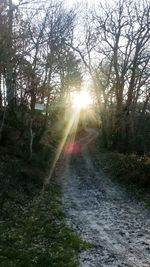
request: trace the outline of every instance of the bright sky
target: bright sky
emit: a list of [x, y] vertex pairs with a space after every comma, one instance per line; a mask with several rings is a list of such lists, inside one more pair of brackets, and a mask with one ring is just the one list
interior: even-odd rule
[[98, 2], [98, 0], [65, 0], [63, 1], [67, 4], [66, 5], [70, 6], [75, 3], [77, 2], [81, 2], [91, 4], [95, 4], [93, 3]]
[[[64, 3], [68, 6], [70, 6], [74, 4], [75, 3], [79, 2], [80, 4], [80, 2], [87, 3], [92, 5], [100, 0], [64, 0]], [[18, 4], [19, 2], [19, 0], [13, 0], [14, 3]], [[109, 0], [101, 0], [102, 2], [107, 1]]]

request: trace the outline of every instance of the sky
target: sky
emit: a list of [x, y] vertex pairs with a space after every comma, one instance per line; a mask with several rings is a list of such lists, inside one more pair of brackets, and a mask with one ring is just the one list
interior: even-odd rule
[[76, 2], [82, 2], [90, 4], [93, 4], [99, 1], [97, 0], [64, 0], [65, 4], [69, 6], [70, 4], [70, 6], [74, 4]]
[[[81, 2], [88, 3], [90, 5], [91, 4], [92, 5], [100, 0], [65, 0], [64, 1], [65, 5], [70, 7], [71, 6], [75, 3], [77, 2]], [[13, 0], [14, 3], [17, 4], [19, 3], [19, 0]], [[107, 0], [101, 0], [102, 2], [109, 1]], [[32, 3], [32, 0], [31, 1]]]

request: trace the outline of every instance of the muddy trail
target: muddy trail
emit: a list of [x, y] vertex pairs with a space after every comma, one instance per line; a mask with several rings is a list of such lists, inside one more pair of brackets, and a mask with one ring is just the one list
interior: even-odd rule
[[122, 267], [126, 266], [131, 267], [150, 267], [150, 210], [145, 208], [143, 204], [138, 202], [129, 196], [125, 189], [110, 180], [89, 156], [88, 151], [84, 151], [82, 154], [77, 156], [71, 160], [64, 158], [63, 161], [63, 166], [65, 160], [65, 170], [63, 175], [61, 174], [61, 182], [63, 190], [63, 202], [69, 226], [73, 227], [80, 237], [93, 244], [92, 249], [81, 253], [80, 256], [80, 267]]

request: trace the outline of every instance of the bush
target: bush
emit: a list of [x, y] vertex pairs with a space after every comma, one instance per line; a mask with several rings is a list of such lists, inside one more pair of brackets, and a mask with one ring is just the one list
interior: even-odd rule
[[141, 157], [134, 155], [126, 155], [119, 153], [112, 153], [104, 152], [106, 153], [102, 153], [100, 157], [102, 166], [103, 166], [104, 170], [108, 172], [113, 175], [114, 179], [116, 179], [126, 184], [133, 184], [137, 186], [146, 190], [150, 190], [150, 161], [149, 157], [145, 156]]

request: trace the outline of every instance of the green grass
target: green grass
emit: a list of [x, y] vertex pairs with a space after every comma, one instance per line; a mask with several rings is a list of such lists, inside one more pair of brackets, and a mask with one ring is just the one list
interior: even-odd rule
[[20, 205], [14, 205], [14, 203], [7, 203], [6, 208], [7, 212], [0, 224], [0, 267], [30, 267], [34, 266], [41, 267], [66, 267], [64, 266], [72, 267], [80, 266], [77, 257], [79, 251], [90, 248], [90, 245], [83, 241], [78, 237], [76, 235], [73, 230], [67, 227], [65, 223], [65, 215], [64, 215], [60, 198], [61, 194], [59, 186], [53, 182], [46, 189], [43, 196], [35, 197], [32, 203], [28, 203], [24, 206]]

